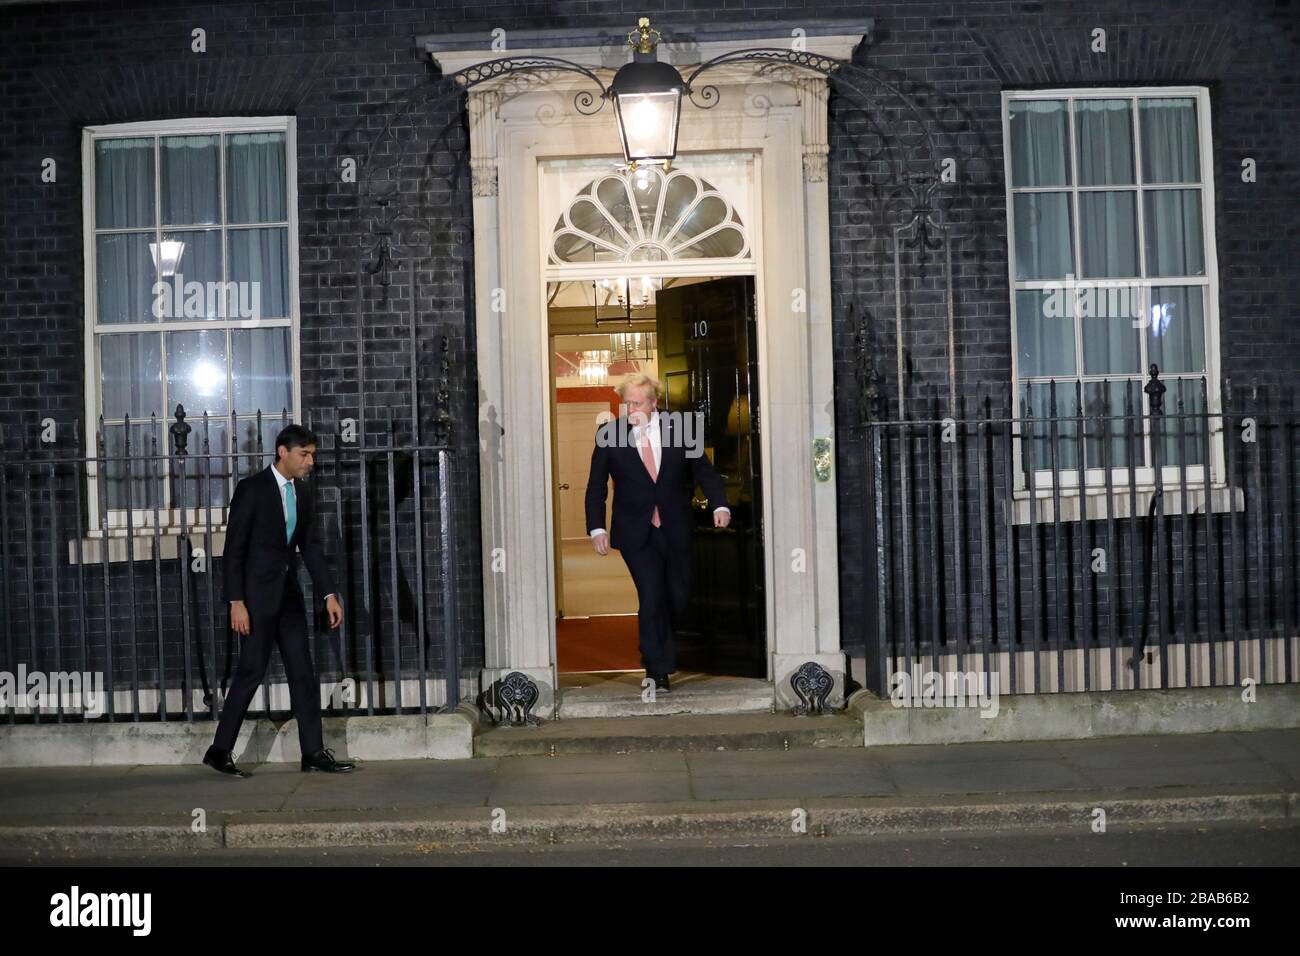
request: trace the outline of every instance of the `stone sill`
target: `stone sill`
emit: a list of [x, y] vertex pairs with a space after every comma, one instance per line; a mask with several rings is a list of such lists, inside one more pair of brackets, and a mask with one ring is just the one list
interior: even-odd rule
[[[1180, 488], [1166, 485], [1163, 490], [1163, 513], [1166, 517], [1204, 513], [1206, 496], [1204, 488], [1188, 488], [1186, 510]], [[1155, 489], [1152, 485], [1137, 485], [1136, 490], [1136, 509], [1128, 487], [1113, 489], [1112, 498], [1115, 508], [1114, 518], [1128, 518], [1135, 513], [1142, 518], [1148, 514]], [[1245, 510], [1244, 490], [1220, 484], [1211, 486], [1211, 510], [1215, 513], [1239, 512]], [[1106, 488], [1090, 486], [1086, 490], [1087, 520], [1109, 518]], [[1061, 521], [1080, 521], [1080, 496], [1077, 487], [1060, 488]], [[1039, 488], [1036, 492], [1035, 520], [1036, 524], [1053, 523], [1055, 504], [1051, 490]], [[1030, 492], [1026, 489], [1013, 492], [1013, 520], [1016, 525], [1030, 525]]]
[[[130, 539], [132, 561], [151, 561], [154, 556], [155, 533], [153, 528], [135, 528]], [[103, 564], [104, 533], [95, 529], [81, 539], [81, 565]], [[158, 533], [159, 555], [161, 560], [176, 560], [182, 530], [176, 526], [163, 526]], [[109, 563], [128, 561], [128, 534], [125, 528], [108, 530], [107, 559]], [[212, 553], [207, 557], [220, 557], [224, 551], [225, 525], [213, 524], [211, 536]], [[193, 550], [202, 549], [207, 540], [207, 527], [191, 527], [187, 530]], [[77, 541], [73, 539], [67, 542], [69, 565], [78, 565]]]

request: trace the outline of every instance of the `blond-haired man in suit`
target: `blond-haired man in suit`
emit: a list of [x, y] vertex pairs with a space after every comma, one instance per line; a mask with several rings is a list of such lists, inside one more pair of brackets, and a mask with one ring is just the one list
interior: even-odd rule
[[[688, 448], [689, 433], [678, 416], [662, 414], [657, 407], [661, 384], [651, 376], [638, 374], [617, 387], [626, 413], [598, 428], [585, 500], [588, 531], [597, 554], [607, 555], [611, 547], [620, 551], [635, 583], [639, 601], [639, 639], [642, 665], [659, 690], [670, 691], [669, 676], [676, 668], [672, 631], [673, 617], [684, 611], [690, 587], [691, 496], [697, 484], [706, 491], [715, 527], [725, 527], [731, 522], [723, 481], [701, 449]], [[614, 483], [613, 513], [606, 532], [606, 485], [612, 476]]]

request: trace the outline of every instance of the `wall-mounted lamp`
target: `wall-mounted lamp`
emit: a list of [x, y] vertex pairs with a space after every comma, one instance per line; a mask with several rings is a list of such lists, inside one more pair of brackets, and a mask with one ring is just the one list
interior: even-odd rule
[[637, 163], [669, 162], [675, 157], [681, 104], [685, 83], [679, 71], [670, 64], [658, 62], [656, 49], [661, 33], [649, 27], [649, 18], [643, 17], [638, 20], [638, 29], [628, 34], [634, 60], [617, 71], [608, 92], [614, 103], [625, 161], [635, 170]]

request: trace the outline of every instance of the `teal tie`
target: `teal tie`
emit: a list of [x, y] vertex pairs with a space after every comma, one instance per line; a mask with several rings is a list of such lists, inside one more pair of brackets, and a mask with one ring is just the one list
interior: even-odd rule
[[287, 540], [291, 541], [293, 537], [297, 521], [296, 495], [295, 495], [293, 482], [291, 481], [286, 483], [285, 487], [286, 499], [286, 522]]

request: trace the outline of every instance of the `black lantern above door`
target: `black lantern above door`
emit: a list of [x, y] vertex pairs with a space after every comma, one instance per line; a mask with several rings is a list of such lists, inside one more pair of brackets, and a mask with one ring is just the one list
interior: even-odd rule
[[661, 33], [649, 27], [649, 18], [641, 17], [636, 31], [629, 33], [629, 45], [633, 50], [633, 60], [618, 70], [607, 93], [614, 102], [621, 142], [626, 162], [635, 169], [637, 163], [665, 163], [675, 158], [682, 95], [686, 84], [676, 68], [657, 59], [656, 49]]

